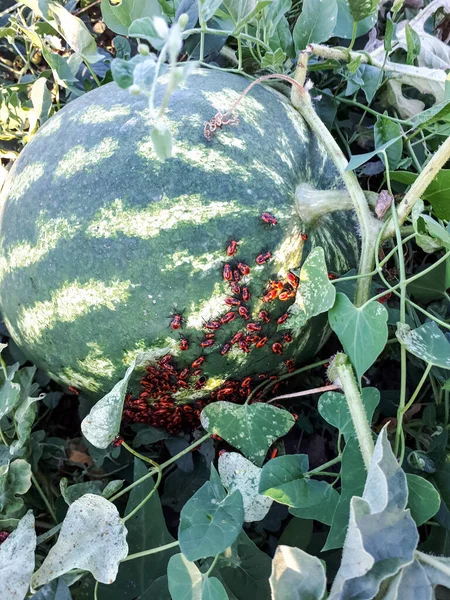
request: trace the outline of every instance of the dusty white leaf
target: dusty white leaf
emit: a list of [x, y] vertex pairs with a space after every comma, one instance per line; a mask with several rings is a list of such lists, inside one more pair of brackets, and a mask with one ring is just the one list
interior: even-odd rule
[[218, 470], [223, 486], [231, 493], [236, 490], [240, 491], [243, 499], [245, 522], [252, 522], [262, 520], [268, 512], [273, 502], [271, 498], [258, 494], [260, 475], [262, 469], [256, 466], [240, 454], [235, 452], [226, 452], [219, 457], [218, 464]]
[[325, 570], [320, 560], [316, 557], [310, 555], [298, 548], [281, 545], [277, 548], [272, 563], [272, 573], [269, 581], [271, 587], [273, 600], [321, 600], [325, 592], [326, 586]]
[[33, 576], [32, 583], [33, 589], [41, 586], [73, 569], [78, 569], [89, 571], [98, 582], [109, 584], [115, 581], [120, 563], [128, 554], [128, 546], [126, 540], [127, 531], [115, 506], [103, 497], [92, 494], [86, 494], [71, 504], [64, 520], [58, 540], [52, 548], [41, 566]]
[[119, 433], [123, 406], [129, 380], [136, 364], [136, 359], [126, 371], [124, 378], [115, 385], [112, 390], [94, 405], [90, 412], [83, 420], [81, 424], [81, 429], [83, 434], [88, 441], [97, 448], [104, 449], [109, 446]]
[[0, 587], [2, 600], [23, 600], [28, 591], [31, 578], [35, 565], [35, 561], [36, 535], [34, 525], [34, 517], [31, 509], [20, 521], [17, 527], [5, 541], [0, 546]]

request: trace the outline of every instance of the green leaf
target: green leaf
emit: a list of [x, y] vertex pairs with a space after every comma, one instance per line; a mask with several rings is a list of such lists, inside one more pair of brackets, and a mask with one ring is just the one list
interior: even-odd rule
[[216, 485], [208, 480], [185, 505], [180, 514], [179, 536], [180, 548], [187, 559], [192, 561], [217, 555], [225, 551], [237, 538], [244, 522], [244, 510], [242, 496], [238, 490], [227, 496], [221, 485]]
[[386, 17], [386, 26], [384, 40], [384, 48], [386, 52], [391, 52], [392, 48], [392, 42], [394, 37], [396, 24], [395, 26], [394, 22], [388, 17]]
[[296, 294], [295, 303], [288, 309], [291, 315], [288, 326], [290, 329], [299, 329], [304, 326], [307, 321], [313, 317], [327, 311], [334, 305], [336, 296], [335, 286], [330, 282], [323, 248], [315, 247], [307, 257], [301, 269], [299, 280], [299, 286]]
[[[450, 204], [447, 200], [450, 189], [450, 169], [441, 169], [426, 189], [421, 195], [421, 198], [428, 201], [433, 208], [434, 212], [439, 219], [450, 220]], [[417, 179], [418, 174], [400, 171], [390, 173], [392, 181], [398, 181], [410, 185]]]
[[22, 498], [17, 497], [26, 494], [31, 486], [31, 466], [25, 459], [17, 459], [12, 462], [8, 462], [0, 467], [0, 511], [10, 515], [22, 509], [24, 503]]
[[35, 589], [64, 574], [73, 569], [79, 569], [91, 572], [96, 580], [105, 583], [111, 583], [115, 580], [120, 562], [128, 555], [128, 546], [126, 542], [127, 531], [117, 509], [112, 503], [98, 495], [86, 494], [70, 505], [63, 523], [57, 542], [52, 547], [40, 567], [34, 574], [32, 578], [32, 585]]
[[354, 496], [351, 501], [350, 520], [344, 546], [341, 564], [331, 589], [330, 600], [353, 598], [375, 598], [380, 590], [381, 584], [397, 573], [403, 567], [408, 565], [412, 562], [419, 537], [415, 523], [406, 507], [407, 499], [407, 487], [405, 474], [401, 469], [394, 455], [387, 437], [386, 429], [383, 429], [376, 443], [362, 498]]
[[296, 422], [290, 413], [267, 404], [256, 403], [240, 406], [229, 402], [219, 401], [206, 406], [201, 413], [201, 422], [204, 429], [210, 433], [220, 436], [234, 447], [242, 451], [244, 455], [258, 466], [262, 465], [268, 449], [274, 441], [286, 434]]
[[[156, 554], [146, 556], [121, 563], [117, 578], [113, 584], [99, 587], [99, 600], [133, 600], [137, 598], [145, 599], [154, 582], [166, 574], [169, 558], [179, 550], [175, 547]], [[128, 532], [127, 539], [130, 554], [168, 544], [174, 541], [167, 528], [158, 493], [157, 490], [138, 512], [126, 522]], [[130, 514], [152, 491], [154, 486], [154, 479], [147, 479], [131, 489], [124, 515]], [[137, 481], [147, 474], [148, 470], [143, 462], [135, 457], [133, 481]]]
[[11, 380], [14, 375], [14, 373], [11, 374], [11, 379], [8, 378], [0, 388], [0, 418], [1, 418], [11, 412], [16, 405], [19, 399], [20, 393], [20, 385], [11, 381]]
[[160, 161], [164, 161], [172, 156], [172, 135], [170, 130], [161, 123], [157, 123], [153, 128], [151, 134], [151, 138], [154, 149]]
[[119, 35], [116, 35], [113, 40], [113, 45], [116, 52], [116, 58], [125, 60], [130, 59], [131, 55], [131, 47], [130, 43], [127, 38]]
[[319, 499], [318, 495], [316, 502], [307, 506], [297, 507], [290, 507], [289, 512], [296, 517], [303, 519], [312, 519], [328, 525], [332, 524], [335, 511], [340, 499], [340, 495], [330, 484], [326, 483], [326, 486], [323, 487], [324, 493]]
[[361, 495], [363, 491], [366, 478], [366, 471], [358, 444], [355, 438], [350, 438], [343, 451], [341, 467], [341, 493], [337, 507], [333, 516], [333, 520], [323, 551], [339, 548], [344, 544], [345, 537], [349, 519], [350, 507], [350, 501], [353, 496]]
[[313, 533], [313, 520], [309, 518], [307, 519], [292, 517], [284, 529], [279, 539], [279, 544], [295, 547], [306, 550], [311, 541]]
[[296, 22], [293, 32], [293, 38], [296, 51], [304, 51], [309, 43], [321, 43], [326, 41], [332, 36], [336, 23], [338, 9], [336, 0], [304, 0], [302, 7], [302, 11]]
[[408, 489], [408, 506], [411, 510], [411, 514], [418, 527], [426, 522], [434, 516], [439, 509], [441, 500], [439, 494], [431, 483], [422, 477], [414, 474], [406, 474]]
[[260, 468], [256, 466], [241, 455], [234, 452], [225, 452], [219, 456], [218, 465], [218, 470], [222, 484], [230, 494], [238, 489], [243, 499], [245, 522], [261, 521], [266, 515], [272, 504], [272, 499], [260, 495], [258, 491], [261, 472]]
[[97, 47], [95, 39], [90, 33], [83, 21], [70, 13], [67, 9], [55, 2], [50, 2], [49, 7], [52, 15], [55, 19], [58, 30], [62, 35], [70, 47], [78, 54], [90, 63], [94, 63], [101, 60], [102, 56], [97, 51]]
[[450, 344], [445, 336], [434, 321], [430, 321], [413, 330], [407, 325], [397, 324], [396, 338], [404, 345], [410, 353], [428, 363], [446, 369], [450, 369]]
[[[273, 459], [264, 465], [261, 474], [259, 489], [259, 493], [267, 496], [282, 504], [295, 508], [304, 509], [320, 507], [326, 496], [326, 502], [334, 510], [339, 498], [339, 494], [324, 481], [318, 481], [305, 477], [308, 470], [309, 462], [307, 455], [299, 454], [281, 456]], [[300, 513], [294, 512], [295, 516], [305, 516]]]
[[144, 17], [148, 17], [163, 16], [160, 4], [157, 0], [124, 0], [113, 4], [108, 0], [101, 0], [101, 8], [102, 18], [107, 27], [116, 33], [126, 36], [128, 35], [128, 29], [133, 22]]
[[263, 57], [261, 63], [261, 68], [267, 68], [269, 67], [274, 68], [283, 64], [286, 59], [286, 55], [281, 48], [277, 48], [274, 52], [267, 51]]
[[420, 37], [416, 31], [406, 22], [405, 28], [405, 32], [407, 49], [407, 57], [406, 61], [408, 65], [413, 65], [416, 59], [420, 55], [421, 49], [421, 44]]
[[427, 273], [422, 277], [410, 283], [407, 287], [408, 293], [414, 298], [420, 301], [427, 303], [434, 300], [439, 300], [446, 297], [446, 291], [450, 286], [450, 261], [446, 260], [438, 265], [432, 270]]
[[35, 567], [35, 552], [36, 544], [35, 521], [31, 509], [19, 522], [17, 527], [0, 546], [0, 585], [2, 600], [21, 600], [26, 597], [29, 587], [32, 574]]
[[[335, 391], [322, 394], [318, 403], [318, 409], [319, 413], [328, 423], [337, 428], [347, 441], [350, 437], [355, 435], [355, 430], [346, 399], [344, 394]], [[374, 412], [380, 401], [380, 392], [375, 388], [372, 387], [362, 388], [362, 400], [369, 424], [371, 423]]]
[[155, 27], [153, 19], [149, 17], [144, 17], [136, 20], [131, 24], [128, 31], [128, 35], [134, 38], [138, 38], [142, 40], [147, 40], [156, 50], [161, 50], [164, 45], [165, 41], [160, 35], [156, 27]]
[[222, 0], [199, 0], [199, 15], [201, 19], [205, 22], [212, 18], [217, 9], [219, 8], [222, 3]]
[[376, 14], [378, 6], [378, 0], [347, 0], [349, 5], [350, 13], [354, 21], [358, 22], [374, 14]]
[[270, 579], [273, 600], [321, 600], [324, 596], [326, 589], [326, 581], [325, 570], [321, 560], [308, 554], [300, 549], [281, 545], [276, 550], [272, 563], [272, 571]]
[[62, 578], [57, 578], [59, 579], [55, 580], [41, 588], [40, 590], [31, 597], [31, 600], [72, 600], [69, 588]]
[[422, 214], [417, 218], [416, 225], [417, 229], [421, 234], [426, 232], [448, 250], [450, 249], [450, 233], [443, 226], [430, 216], [426, 214]]
[[144, 445], [149, 445], [169, 437], [169, 434], [163, 429], [150, 426], [145, 426], [142, 428], [137, 429], [136, 426], [132, 426], [132, 429], [137, 432], [134, 438], [133, 443], [133, 447], [137, 448]]
[[338, 293], [333, 308], [328, 312], [330, 326], [337, 335], [347, 355], [351, 361], [356, 371], [358, 380], [375, 361], [386, 345], [388, 334], [387, 318], [388, 314], [384, 306], [377, 302], [371, 302], [364, 307], [358, 308], [342, 293]]
[[[337, 0], [338, 8], [338, 14], [335, 28], [333, 32], [333, 37], [340, 37], [346, 39], [351, 39], [353, 32], [353, 25], [354, 21], [350, 11], [349, 5], [347, 0]], [[356, 34], [356, 38], [366, 34], [371, 29], [374, 27], [377, 21], [377, 13], [375, 12], [357, 23]]]
[[119, 434], [123, 407], [128, 384], [130, 378], [134, 369], [136, 361], [135, 360], [127, 370], [123, 379], [116, 384], [113, 389], [94, 405], [90, 412], [83, 420], [81, 424], [82, 433], [91, 444], [98, 448], [104, 449], [108, 447], [117, 436]]
[[382, 152], [386, 150], [391, 146], [401, 140], [401, 137], [396, 137], [383, 144], [378, 148], [372, 152], [361, 154], [356, 155], [352, 155], [350, 160], [346, 168], [346, 171], [351, 171], [361, 166]]
[[47, 119], [52, 106], [51, 95], [47, 87], [47, 79], [44, 77], [40, 77], [35, 81], [31, 87], [30, 96], [33, 106], [33, 110], [29, 117], [29, 122], [30, 132], [34, 131], [38, 123], [42, 125]]
[[56, 53], [54, 53], [45, 46], [43, 46], [42, 53], [45, 60], [52, 70], [53, 75], [57, 83], [63, 87], [68, 88], [72, 84], [78, 82], [72, 71], [66, 59]]
[[228, 600], [228, 596], [226, 591], [224, 587], [220, 581], [215, 577], [208, 577], [204, 578], [202, 588], [202, 600]]
[[[392, 139], [396, 139], [396, 141], [385, 150], [388, 160], [388, 165], [384, 165], [390, 169], [396, 169], [401, 161], [403, 149], [403, 142], [401, 137], [402, 131], [400, 125], [384, 117], [379, 116], [374, 127], [374, 131], [375, 147], [378, 149]], [[384, 156], [381, 157], [384, 163]]]
[[18, 439], [15, 440], [11, 445], [11, 453], [17, 453], [22, 448], [24, 447], [28, 440], [37, 414], [38, 409], [37, 402], [41, 401], [46, 395], [42, 394], [38, 397], [27, 397], [17, 408], [14, 415], [14, 421], [16, 425], [16, 431]]
[[223, 5], [227, 10], [231, 18], [236, 25], [236, 29], [240, 29], [242, 27], [267, 5], [271, 4], [271, 0], [223, 0]]
[[197, 567], [194, 562], [190, 562], [183, 554], [176, 554], [170, 558], [167, 571], [169, 590], [173, 600], [202, 600], [202, 575], [200, 571]]

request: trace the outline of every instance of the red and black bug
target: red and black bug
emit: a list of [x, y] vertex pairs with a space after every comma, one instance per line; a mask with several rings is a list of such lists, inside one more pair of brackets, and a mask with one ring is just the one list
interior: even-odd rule
[[267, 212], [263, 212], [261, 216], [261, 219], [266, 223], [270, 225], [275, 225], [277, 224], [277, 220], [276, 217]]
[[295, 290], [291, 290], [289, 291], [285, 291], [280, 293], [278, 297], [280, 301], [286, 301], [294, 297], [295, 297], [296, 293]]
[[187, 338], [183, 336], [182, 335], [180, 342], [179, 347], [181, 351], [187, 351], [189, 348], [189, 342]]
[[231, 240], [227, 248], [227, 254], [228, 256], [232, 256], [237, 252], [238, 246], [238, 242], [234, 240]]
[[166, 355], [160, 359], [159, 363], [161, 366], [165, 366], [172, 361], [173, 356], [169, 354], [167, 355]]
[[250, 274], [250, 267], [246, 264], [241, 262], [239, 263], [238, 263], [237, 267], [241, 274], [245, 276]]
[[247, 308], [243, 306], [240, 306], [238, 310], [239, 315], [246, 320], [248, 320], [250, 317], [249, 313]]
[[249, 335], [245, 336], [245, 341], [249, 344], [255, 344], [261, 339], [259, 335], [253, 334], [255, 335]]
[[328, 274], [328, 279], [330, 280], [334, 280], [338, 279], [339, 276], [337, 274], [330, 272]]
[[200, 376], [202, 374], [202, 370], [201, 369], [197, 369], [193, 371], [193, 376]]
[[293, 339], [291, 334], [288, 332], [286, 332], [283, 336], [283, 340], [287, 343], [291, 343]]
[[179, 373], [178, 378], [183, 380], [188, 378], [189, 374], [189, 369], [187, 368], [185, 368]]
[[211, 346], [215, 343], [215, 339], [206, 339], [202, 341], [200, 345], [201, 345], [202, 348], [210, 347]]
[[224, 449], [223, 449], [219, 451], [219, 457], [222, 456], [228, 452]]
[[124, 439], [123, 437], [119, 435], [114, 439], [112, 443], [113, 447], [117, 447], [121, 445], [124, 441]]
[[286, 361], [285, 363], [287, 368], [290, 373], [294, 371], [295, 370], [295, 366], [293, 360], [289, 360], [291, 359], [287, 360]]
[[196, 390], [200, 389], [204, 387], [206, 383], [206, 377], [204, 376], [202, 376], [196, 383], [194, 387]]
[[233, 293], [237, 295], [240, 294], [241, 290], [241, 289], [237, 282], [233, 281], [230, 282], [230, 287]]
[[248, 388], [250, 387], [252, 382], [252, 378], [249, 376], [244, 379], [241, 384], [241, 388]]
[[277, 319], [277, 324], [280, 325], [286, 322], [286, 321], [289, 317], [290, 316], [289, 313], [286, 312]]
[[231, 344], [235, 344], [239, 342], [244, 337], [244, 333], [242, 331], [238, 331], [231, 339], [230, 342]]
[[268, 303], [273, 301], [277, 298], [279, 294], [279, 290], [277, 289], [270, 289], [262, 298], [263, 303]]
[[224, 325], [234, 320], [237, 314], [231, 311], [221, 317], [221, 323]]
[[195, 360], [191, 365], [193, 369], [197, 369], [199, 367], [204, 363], [205, 359], [205, 357], [203, 356], [201, 356]]
[[261, 325], [257, 323], [249, 323], [245, 326], [248, 331], [257, 332], [261, 331]]
[[257, 256], [255, 260], [258, 265], [261, 265], [267, 262], [272, 256], [271, 252], [264, 252]]
[[295, 289], [297, 289], [299, 284], [299, 277], [296, 275], [291, 271], [290, 270], [287, 274], [286, 278], [287, 278], [289, 284]]
[[209, 332], [211, 333], [206, 333], [205, 336], [206, 339], [215, 339], [215, 332]]
[[242, 290], [242, 297], [245, 302], [247, 302], [250, 300], [251, 296], [248, 287], [243, 287]]
[[222, 324], [218, 321], [209, 321], [204, 323], [203, 327], [210, 330], [216, 330], [220, 329], [221, 325]]
[[277, 342], [276, 342], [272, 344], [272, 351], [276, 354], [282, 354], [283, 348], [281, 343]]
[[240, 269], [234, 269], [233, 272], [233, 278], [235, 282], [239, 282], [241, 280], [242, 276], [239, 270]]
[[172, 319], [170, 325], [173, 330], [177, 330], [181, 328], [182, 324], [182, 315], [180, 314], [175, 314], [168, 317]]
[[240, 306], [241, 302], [240, 300], [235, 298], [230, 297], [226, 297], [224, 302], [229, 306]]
[[262, 337], [256, 344], [256, 348], [261, 348], [267, 343], [268, 339], [267, 337]]
[[245, 353], [249, 353], [250, 352], [250, 348], [248, 346], [247, 342], [244, 340], [240, 340], [238, 344], [239, 349], [245, 352]]
[[233, 272], [230, 264], [226, 263], [223, 268], [223, 279], [227, 281], [231, 281], [233, 278]]
[[274, 448], [271, 453], [270, 458], [273, 459], [277, 457], [278, 453], [278, 448]]
[[308, 239], [308, 235], [304, 233], [302, 233], [301, 236], [301, 238], [303, 241], [307, 241]]
[[185, 389], [189, 389], [190, 386], [189, 385], [186, 381], [182, 379], [178, 379], [177, 382], [178, 386]]
[[223, 355], [224, 355], [228, 353], [228, 352], [231, 348], [231, 343], [225, 343], [220, 352], [222, 356]]
[[264, 321], [268, 323], [270, 322], [270, 319], [268, 315], [267, 311], [261, 310], [259, 313], [259, 318]]

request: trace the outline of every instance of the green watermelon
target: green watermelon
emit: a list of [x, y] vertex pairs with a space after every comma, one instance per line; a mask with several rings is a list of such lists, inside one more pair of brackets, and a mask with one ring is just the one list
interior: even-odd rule
[[[313, 246], [323, 246], [330, 270], [342, 274], [357, 264], [358, 234], [353, 211], [334, 211], [307, 225], [299, 218], [299, 185], [306, 183], [322, 191], [322, 204], [328, 192], [344, 186], [325, 148], [319, 144], [286, 98], [277, 91], [258, 85], [239, 105], [239, 124], [222, 128], [211, 141], [204, 137], [204, 124], [220, 110], [225, 113], [249, 83], [235, 74], [199, 69], [171, 97], [165, 120], [174, 137], [173, 157], [161, 163], [151, 145], [152, 126], [146, 96], [133, 96], [112, 82], [73, 101], [49, 120], [22, 151], [6, 182], [0, 202], [0, 310], [13, 339], [29, 358], [56, 381], [96, 395], [107, 392], [122, 376], [138, 351], [144, 351], [151, 362], [170, 354], [178, 369], [189, 368], [189, 387], [194, 387], [201, 372], [202, 389], [195, 394], [207, 394], [227, 381], [263, 373], [285, 373], [287, 360], [297, 363], [314, 354], [327, 337], [325, 318], [316, 318], [300, 331], [291, 331], [292, 342], [277, 322], [295, 299], [286, 274], [297, 269]], [[285, 294], [265, 303], [264, 295], [281, 280]], [[161, 76], [156, 101], [161, 101], [167, 79]], [[192, 389], [180, 389], [178, 395], [192, 397]], [[209, 322], [221, 323], [217, 331], [204, 326]], [[267, 223], [262, 213], [272, 214], [276, 223]], [[236, 242], [236, 253], [228, 255], [230, 242]], [[232, 290], [228, 276], [238, 279]]]

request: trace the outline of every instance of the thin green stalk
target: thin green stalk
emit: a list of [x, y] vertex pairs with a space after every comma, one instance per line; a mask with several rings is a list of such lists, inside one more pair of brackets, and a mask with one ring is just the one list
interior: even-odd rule
[[[202, 31], [206, 34], [224, 36], [234, 36], [233, 31], [227, 31], [205, 27], [203, 30], [200, 28], [194, 28], [186, 30], [182, 32], [182, 37], [184, 38], [188, 37], [193, 34], [197, 33], [201, 33]], [[258, 38], [240, 31], [237, 35], [242, 39], [250, 41], [265, 49], [267, 51], [271, 51], [271, 47]]]
[[374, 448], [373, 438], [369, 423], [362, 400], [361, 393], [352, 367], [347, 356], [342, 353], [338, 353], [333, 359], [329, 368], [329, 375], [332, 380], [339, 380], [343, 390], [355, 430], [357, 439], [366, 469], [369, 469]]
[[98, 590], [99, 582], [97, 581], [95, 582], [94, 591], [94, 600], [98, 600]]
[[[211, 434], [207, 433], [202, 437], [198, 440], [171, 458], [167, 461], [159, 466], [159, 470], [162, 471], [167, 467], [175, 462], [180, 458], [198, 446], [211, 437]], [[127, 487], [120, 491], [111, 498], [110, 497], [110, 501], [113, 502], [126, 493], [144, 481], [155, 475], [158, 471], [158, 469], [152, 469], [145, 475], [131, 484]]]
[[129, 555], [124, 559], [120, 562], [125, 562], [146, 556], [154, 554], [179, 546], [179, 541], [174, 541], [174, 542], [161, 546]]
[[[398, 454], [401, 437], [403, 418], [405, 410], [406, 396], [407, 372], [407, 355], [406, 346], [401, 344], [400, 348], [401, 370], [400, 393], [399, 404], [397, 414], [397, 420], [395, 440], [394, 451], [396, 455]], [[406, 274], [401, 236], [399, 223], [397, 219], [394, 204], [391, 207], [398, 251], [398, 258], [400, 277], [400, 322], [405, 325], [406, 319]]]
[[447, 427], [449, 423], [449, 398], [450, 394], [449, 390], [444, 390], [444, 406], [445, 410], [444, 421], [445, 427]]
[[84, 59], [83, 62], [84, 62], [94, 81], [99, 88], [101, 85], [101, 83], [97, 76], [90, 65], [88, 61]]
[[239, 36], [237, 40], [238, 48], [238, 70], [242, 70], [242, 62], [243, 58], [242, 53], [242, 42], [240, 37]]
[[350, 52], [352, 50], [356, 40], [357, 28], [357, 22], [355, 21], [353, 22], [352, 37], [350, 43], [350, 44], [347, 49]]
[[435, 569], [445, 574], [447, 578], [450, 577], [450, 567], [437, 559], [439, 558], [424, 553], [416, 549], [414, 553], [417, 560], [429, 565]]
[[404, 413], [406, 413], [412, 405], [416, 399], [428, 377], [428, 376], [433, 365], [430, 363], [428, 363], [426, 368], [421, 379], [418, 384], [414, 392], [406, 405], [405, 405], [404, 409]]
[[0, 426], [0, 438], [2, 442], [5, 446], [9, 446], [8, 442], [7, 441], [1, 428]]
[[38, 482], [37, 479], [33, 473], [31, 475], [32, 484], [33, 483], [42, 499], [48, 511], [52, 518], [55, 523], [58, 523], [58, 521], [55, 513], [49, 501], [41, 487]]
[[[330, 467], [341, 462], [342, 460], [342, 456], [340, 453], [338, 456], [324, 464], [312, 470], [305, 473], [305, 476], [311, 477], [315, 475], [322, 475], [324, 470], [325, 471]], [[336, 472], [332, 474], [336, 475]]]
[[136, 457], [145, 462], [153, 466], [154, 468], [159, 469], [160, 465], [155, 461], [143, 455], [135, 450], [131, 447], [124, 441], [123, 441], [121, 445], [129, 452]]
[[122, 521], [125, 523], [130, 519], [148, 502], [158, 488], [161, 482], [162, 476], [162, 472], [159, 468], [157, 474], [157, 479], [151, 491], [130, 513], [123, 517]]
[[335, 96], [331, 93], [325, 90], [319, 89], [317, 91], [322, 95], [324, 95], [334, 99], [339, 103], [350, 105], [360, 108], [370, 114], [376, 117], [382, 117], [393, 122], [401, 124], [410, 124], [410, 121], [408, 121], [396, 118], [389, 115], [384, 115], [381, 113], [356, 101], [350, 100], [346, 98], [339, 96]]
[[217, 554], [214, 558], [214, 559], [212, 563], [209, 568], [204, 575], [205, 577], [209, 577], [213, 570], [220, 556], [220, 554]]

